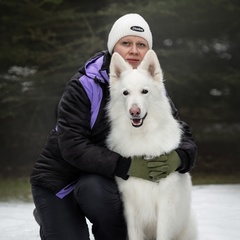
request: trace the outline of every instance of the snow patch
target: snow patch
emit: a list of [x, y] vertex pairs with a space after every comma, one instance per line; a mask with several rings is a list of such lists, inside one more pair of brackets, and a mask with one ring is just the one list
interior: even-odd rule
[[[192, 205], [197, 215], [199, 234], [199, 240], [240, 240], [240, 184], [235, 185], [201, 185], [193, 187], [193, 203]], [[17, 202], [0, 202], [0, 230], [1, 240], [13, 240], [17, 239], [24, 240], [35, 240], [39, 239], [39, 228], [32, 214], [34, 207], [33, 203]], [[95, 239], [91, 235], [91, 240]]]

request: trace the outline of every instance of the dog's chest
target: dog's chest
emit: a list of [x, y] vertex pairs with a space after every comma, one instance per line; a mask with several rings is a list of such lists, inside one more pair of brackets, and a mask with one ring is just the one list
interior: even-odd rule
[[[116, 180], [118, 184], [120, 192], [121, 192], [124, 203], [128, 205], [137, 215], [140, 222], [141, 221], [148, 218], [150, 226], [157, 221], [157, 207], [158, 203], [161, 198], [160, 183], [151, 182], [143, 179], [131, 177], [126, 181], [120, 178], [116, 177]], [[146, 222], [143, 223], [146, 227]]]
[[152, 156], [152, 157], [161, 155], [169, 152], [179, 146], [180, 139], [179, 135], [176, 130], [176, 132], [170, 135], [166, 136], [166, 134], [158, 134], [157, 132], [150, 134], [149, 133], [144, 135], [127, 133], [123, 134], [119, 132], [116, 135], [114, 132], [110, 133], [108, 140], [108, 148], [120, 154], [125, 157], [140, 156], [140, 155], [145, 156]]

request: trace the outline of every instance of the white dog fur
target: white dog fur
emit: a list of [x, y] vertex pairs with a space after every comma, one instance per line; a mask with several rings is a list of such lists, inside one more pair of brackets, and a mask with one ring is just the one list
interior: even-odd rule
[[[133, 69], [117, 52], [113, 54], [110, 66], [110, 100], [107, 108], [111, 129], [107, 141], [108, 148], [126, 157], [137, 156], [158, 156], [177, 148], [181, 140], [182, 131], [178, 121], [173, 118], [170, 105], [165, 90], [163, 82], [163, 74], [157, 56], [153, 50], [149, 50], [141, 63], [137, 69]], [[195, 218], [191, 208], [191, 179], [188, 173], [182, 174], [175, 172], [170, 174], [167, 178], [161, 179], [158, 183], [145, 180], [138, 178], [130, 177], [126, 181], [120, 178], [116, 178], [124, 203], [124, 209], [128, 230], [128, 236], [129, 240], [197, 240], [197, 228]], [[135, 120], [139, 118], [144, 120]]]

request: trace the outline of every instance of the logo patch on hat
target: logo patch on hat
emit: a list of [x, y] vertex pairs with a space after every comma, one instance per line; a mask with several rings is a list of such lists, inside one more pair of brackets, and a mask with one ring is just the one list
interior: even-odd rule
[[132, 26], [130, 29], [134, 31], [140, 32], [144, 32], [144, 29], [142, 27], [138, 26]]

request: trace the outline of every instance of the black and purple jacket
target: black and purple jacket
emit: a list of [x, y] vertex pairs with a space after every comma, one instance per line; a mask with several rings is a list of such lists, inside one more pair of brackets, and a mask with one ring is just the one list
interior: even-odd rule
[[[36, 162], [30, 179], [31, 184], [45, 187], [62, 197], [71, 190], [74, 182], [84, 173], [94, 173], [111, 178], [118, 176], [127, 179], [127, 174], [131, 160], [122, 157], [118, 154], [107, 149], [105, 143], [109, 128], [108, 122], [106, 118], [106, 106], [109, 96], [109, 67], [111, 56], [107, 51], [102, 51], [91, 58], [73, 77], [67, 85], [59, 103], [56, 127], [50, 133], [46, 144]], [[182, 173], [190, 171], [194, 165], [197, 153], [197, 148], [188, 125], [179, 119], [177, 111], [171, 101], [173, 116], [181, 122], [184, 133], [182, 141], [177, 151], [180, 156], [182, 161], [182, 165], [178, 171]]]

